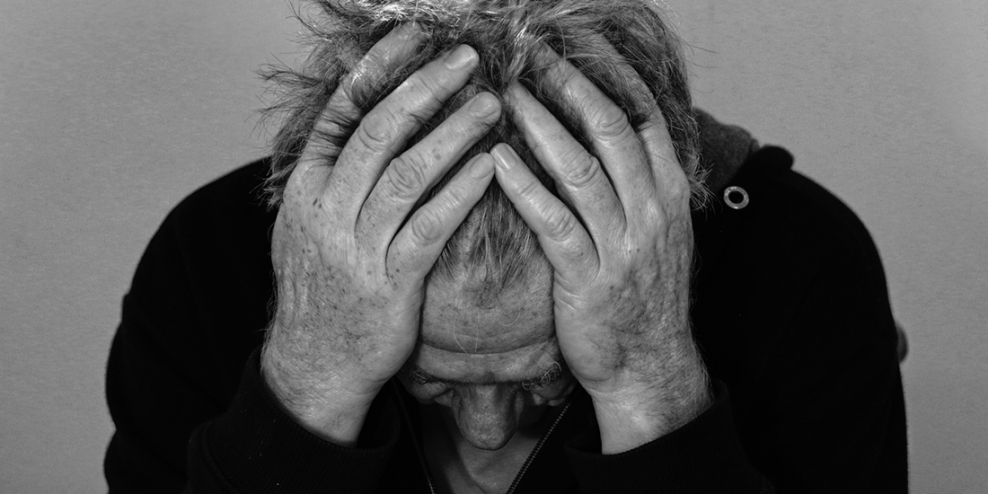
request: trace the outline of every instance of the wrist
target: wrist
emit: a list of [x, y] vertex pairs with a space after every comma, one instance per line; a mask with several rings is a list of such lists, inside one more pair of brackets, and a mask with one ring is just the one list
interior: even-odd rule
[[594, 408], [601, 435], [602, 453], [614, 454], [630, 450], [659, 438], [681, 427], [694, 419], [709, 407], [712, 402], [706, 370], [699, 361], [677, 368], [668, 379], [654, 383], [631, 386], [605, 395], [591, 393]]
[[351, 447], [355, 445], [372, 402], [375, 396], [352, 396], [325, 388], [317, 377], [310, 375], [297, 379], [298, 372], [292, 372], [290, 365], [278, 358], [278, 352], [270, 349], [266, 345], [263, 351], [261, 361], [261, 371], [262, 377], [269, 391], [282, 410], [306, 430], [323, 439], [341, 446]]

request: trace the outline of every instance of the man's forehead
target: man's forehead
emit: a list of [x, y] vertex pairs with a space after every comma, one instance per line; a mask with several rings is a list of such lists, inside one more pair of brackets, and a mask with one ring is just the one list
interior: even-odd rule
[[553, 370], [559, 371], [562, 358], [557, 342], [553, 337], [549, 340], [504, 352], [488, 354], [474, 354], [438, 349], [426, 344], [419, 344], [404, 369], [411, 374], [417, 374], [428, 380], [437, 380], [450, 383], [471, 384], [515, 383], [537, 381]]
[[524, 278], [500, 291], [491, 307], [479, 307], [474, 295], [480, 287], [465, 275], [442, 279], [432, 279], [427, 285], [422, 317], [421, 334], [422, 343], [445, 351], [476, 354], [486, 354], [506, 352], [547, 341], [554, 336], [551, 269], [541, 269], [534, 265]]

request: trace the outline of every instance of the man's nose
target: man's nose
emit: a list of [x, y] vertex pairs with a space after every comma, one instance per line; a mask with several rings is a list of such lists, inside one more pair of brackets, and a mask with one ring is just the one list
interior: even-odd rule
[[460, 432], [469, 443], [478, 448], [488, 450], [500, 449], [511, 439], [517, 428], [521, 405], [518, 401], [520, 398], [517, 387], [505, 384], [461, 386], [457, 391], [453, 409]]

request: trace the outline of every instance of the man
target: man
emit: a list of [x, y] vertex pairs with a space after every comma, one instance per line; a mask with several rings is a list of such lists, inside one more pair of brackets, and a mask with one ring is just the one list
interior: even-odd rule
[[[128, 294], [108, 370], [108, 398], [117, 429], [107, 454], [106, 469], [111, 490], [133, 488], [196, 492], [338, 491], [343, 492], [864, 492], [905, 491], [904, 413], [894, 330], [878, 256], [862, 226], [839, 201], [789, 169], [789, 154], [776, 148], [757, 148], [748, 136], [692, 112], [676, 42], [655, 11], [638, 0], [560, 2], [323, 2], [324, 15], [311, 25], [320, 41], [303, 72], [281, 74], [290, 114], [279, 135], [267, 182], [277, 210], [267, 212], [258, 201], [259, 162], [198, 191], [175, 210], [151, 243]], [[690, 213], [690, 197], [702, 196], [704, 184], [726, 199]], [[703, 127], [702, 171], [694, 117]], [[272, 282], [277, 294], [268, 318]]]

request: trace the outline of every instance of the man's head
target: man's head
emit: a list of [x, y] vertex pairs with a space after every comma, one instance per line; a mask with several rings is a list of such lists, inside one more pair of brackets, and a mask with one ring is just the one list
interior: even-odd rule
[[[276, 139], [273, 169], [269, 184], [276, 205], [290, 173], [332, 92], [372, 45], [400, 23], [414, 22], [430, 35], [427, 44], [373, 94], [353, 94], [358, 106], [369, 110], [414, 71], [454, 45], [469, 44], [480, 54], [480, 66], [469, 83], [434, 116], [408, 145], [415, 143], [481, 90], [501, 96], [510, 82], [521, 81], [589, 149], [578, 119], [567, 109], [556, 104], [540, 77], [546, 58], [540, 55], [548, 47], [571, 62], [626, 113], [636, 129], [646, 121], [652, 102], [657, 102], [666, 119], [677, 154], [693, 184], [697, 184], [696, 130], [678, 44], [648, 0], [417, 0], [413, 1], [321, 0], [314, 5], [319, 9], [306, 22], [312, 33], [313, 52], [300, 70], [272, 73], [285, 97], [275, 109], [287, 110], [287, 116]], [[555, 340], [552, 300], [552, 270], [535, 237], [495, 181], [450, 240], [428, 278], [419, 344], [400, 378], [418, 399], [447, 407], [465, 439], [478, 448], [495, 449], [504, 445], [516, 429], [535, 420], [544, 405], [561, 401], [572, 387]], [[458, 162], [449, 177], [471, 158], [502, 141], [510, 145], [551, 191], [554, 187], [507, 114]], [[343, 133], [322, 137], [342, 147], [360, 122], [340, 120]], [[444, 186], [445, 179], [435, 186], [433, 194]]]
[[524, 274], [522, 279], [503, 290], [492, 308], [477, 307], [473, 297], [463, 288], [472, 283], [462, 274], [450, 280], [437, 280], [429, 283], [422, 315], [422, 331], [419, 343], [399, 377], [407, 390], [422, 403], [433, 404], [471, 445], [484, 449], [499, 449], [507, 443], [518, 429], [523, 429], [537, 420], [546, 406], [562, 403], [572, 389], [574, 380], [565, 369], [559, 347], [556, 343], [551, 293], [552, 273], [547, 263], [532, 263], [534, 268]]

